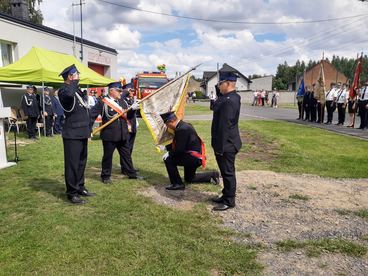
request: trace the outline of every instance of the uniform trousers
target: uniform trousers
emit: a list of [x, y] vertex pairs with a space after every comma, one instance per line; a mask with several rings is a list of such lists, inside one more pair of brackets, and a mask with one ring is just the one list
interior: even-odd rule
[[29, 139], [30, 138], [35, 138], [36, 136], [36, 129], [37, 117], [28, 117], [26, 121], [27, 131]]
[[61, 134], [62, 130], [63, 120], [64, 122], [64, 117], [63, 115], [59, 115], [55, 117], [54, 128], [54, 133], [57, 134]]
[[367, 103], [368, 105], [368, 100], [364, 100], [364, 101], [359, 100], [358, 102], [359, 110], [360, 122], [361, 120], [360, 127], [358, 127], [362, 129], [367, 127], [367, 123], [368, 109], [366, 107]]
[[113, 154], [116, 148], [120, 156], [120, 163], [122, 171], [129, 177], [136, 177], [136, 172], [134, 169], [131, 156], [130, 149], [129, 145], [127, 140], [122, 140], [117, 142], [107, 141], [103, 141], [103, 151], [104, 151], [102, 160], [102, 164], [101, 179], [109, 179], [111, 175], [112, 167]]
[[224, 187], [222, 191], [222, 196], [224, 204], [231, 206], [235, 206], [236, 185], [235, 164], [235, 160], [236, 152], [224, 152], [222, 155], [216, 154], [216, 160], [220, 170], [223, 179], [223, 183]]
[[84, 177], [85, 169], [87, 161], [88, 147], [88, 139], [67, 139], [63, 138], [64, 150], [64, 164], [65, 172], [64, 170], [66, 187], [67, 188], [66, 192], [69, 197], [76, 195], [85, 189], [84, 186], [85, 179]]
[[332, 123], [333, 118], [333, 114], [336, 108], [335, 103], [334, 105], [333, 101], [326, 101], [327, 115], [327, 121], [328, 123]]
[[310, 120], [313, 122], [317, 121], [316, 120], [317, 115], [316, 111], [317, 113], [316, 106], [317, 105], [313, 100], [310, 107]]
[[304, 111], [305, 115], [304, 120], [310, 120], [310, 108], [309, 104], [304, 104]]
[[186, 182], [191, 183], [203, 183], [210, 182], [212, 177], [214, 176], [214, 172], [196, 173], [197, 168], [201, 166], [201, 160], [193, 156], [188, 153], [184, 153], [177, 156], [171, 157], [170, 156], [164, 161], [169, 177], [171, 184], [177, 184], [182, 185], [183, 183], [178, 170], [177, 166], [184, 166], [184, 178]]
[[[303, 115], [303, 102], [299, 102], [299, 101], [297, 102], [298, 108], [298, 112], [299, 114], [298, 119], [302, 119]], [[272, 99], [272, 105], [270, 106], [273, 106], [273, 101]]]
[[45, 116], [46, 131], [46, 135], [49, 136], [53, 135], [52, 134], [53, 118], [53, 116]]
[[323, 123], [324, 119], [324, 115], [325, 105], [324, 103], [318, 102], [317, 105], [317, 115], [318, 113], [317, 123]]
[[128, 138], [128, 144], [130, 149], [130, 153], [131, 155], [134, 147], [135, 138], [136, 136], [136, 132], [132, 133], [134, 132], [130, 132]]
[[340, 124], [344, 124], [345, 120], [346, 107], [345, 103], [337, 103], [338, 115], [338, 123]]

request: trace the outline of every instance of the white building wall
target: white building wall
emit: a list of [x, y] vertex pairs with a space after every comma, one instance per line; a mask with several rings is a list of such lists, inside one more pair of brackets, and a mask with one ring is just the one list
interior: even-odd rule
[[[207, 85], [206, 96], [209, 96], [213, 90], [214, 93], [216, 93], [215, 85], [217, 84], [217, 76], [215, 76], [208, 81]], [[239, 91], [243, 91], [248, 90], [248, 87], [249, 85], [247, 80], [243, 78], [238, 78], [237, 82], [236, 83], [236, 90]]]
[[250, 88], [252, 91], [261, 90], [272, 91], [272, 82], [273, 76], [265, 76], [267, 77], [263, 77], [250, 80], [253, 82], [250, 84]]
[[[73, 41], [68, 39], [64, 38], [39, 30], [35, 30], [29, 27], [5, 20], [0, 18], [0, 40], [14, 44], [14, 60], [16, 61], [26, 54], [33, 47], [39, 47], [71, 55], [73, 55]], [[84, 58], [83, 62], [87, 67], [89, 62], [107, 66], [108, 68], [105, 75], [114, 79], [117, 79], [117, 54], [109, 52], [84, 44], [83, 46], [84, 54]], [[80, 46], [79, 42], [76, 46], [76, 56], [79, 60], [80, 54]]]

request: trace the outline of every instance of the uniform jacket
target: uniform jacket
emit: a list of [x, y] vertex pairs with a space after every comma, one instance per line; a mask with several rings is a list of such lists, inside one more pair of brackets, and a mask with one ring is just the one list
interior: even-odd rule
[[[45, 112], [47, 112], [48, 116], [53, 116], [54, 113], [52, 105], [51, 97], [48, 95], [44, 95], [45, 103]], [[41, 105], [43, 108], [43, 98], [41, 98]]]
[[179, 121], [176, 127], [174, 136], [172, 144], [165, 147], [169, 152], [169, 157], [177, 157], [183, 154], [188, 154], [188, 151], [195, 151], [201, 154], [201, 146], [200, 139], [197, 133], [191, 124], [187, 123], [183, 121]]
[[[136, 133], [137, 131], [137, 125], [136, 112], [138, 111], [130, 109], [127, 113], [127, 118], [131, 125], [131, 131], [132, 133]], [[133, 99], [129, 97], [122, 97], [122, 101], [124, 101], [126, 106], [130, 107], [134, 102], [134, 99]]]
[[[65, 121], [62, 132], [62, 137], [66, 139], [85, 139], [89, 138], [91, 134], [89, 109], [84, 105], [88, 104], [87, 94], [86, 96], [78, 87], [78, 82], [73, 81], [71, 84], [64, 84], [59, 90], [59, 99], [61, 104], [65, 110]], [[81, 103], [76, 95], [77, 93], [81, 97], [83, 102]]]
[[[125, 119], [121, 117], [109, 125], [101, 130], [100, 138], [104, 141], [118, 142], [127, 140], [128, 136], [128, 130], [127, 123]], [[99, 99], [96, 105], [92, 107], [90, 117], [90, 125], [92, 126], [94, 122], [98, 115], [102, 115], [102, 122], [103, 124], [109, 121], [111, 117], [113, 117], [118, 113], [105, 104]], [[127, 109], [127, 106], [123, 100], [117, 100], [117, 102], [123, 109]], [[105, 114], [107, 110], [108, 114]]]
[[241, 139], [239, 133], [238, 123], [240, 111], [240, 96], [234, 91], [229, 93], [218, 98], [213, 107], [213, 116], [211, 132], [212, 139], [211, 140], [211, 144], [216, 154], [217, 153], [222, 154], [225, 152], [238, 152], [242, 145]]
[[26, 93], [22, 96], [21, 105], [21, 106], [23, 110], [25, 115], [29, 117], [38, 117], [40, 114], [39, 108], [39, 104], [35, 94], [32, 94]]
[[56, 96], [52, 96], [51, 99], [52, 103], [52, 107], [54, 112], [57, 116], [63, 116], [64, 114], [64, 112], [61, 105], [59, 100]]

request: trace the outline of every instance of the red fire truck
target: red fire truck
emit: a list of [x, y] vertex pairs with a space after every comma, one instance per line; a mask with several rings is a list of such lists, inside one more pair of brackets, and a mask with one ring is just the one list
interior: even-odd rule
[[142, 99], [149, 95], [149, 94], [158, 89], [168, 82], [169, 81], [165, 73], [163, 72], [149, 72], [145, 71], [136, 75], [132, 80], [133, 87], [135, 91], [135, 95], [138, 99]]

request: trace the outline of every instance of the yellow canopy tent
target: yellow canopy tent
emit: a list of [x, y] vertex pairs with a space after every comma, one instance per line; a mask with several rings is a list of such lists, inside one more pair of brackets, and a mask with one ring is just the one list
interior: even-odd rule
[[[48, 50], [40, 48], [33, 47], [26, 55], [16, 62], [7, 66], [0, 68], [0, 82], [23, 84], [30, 84], [46, 86], [59, 86], [64, 82], [63, 78], [59, 75], [65, 68], [73, 64], [75, 64], [80, 74], [80, 85], [86, 85], [94, 87], [105, 86], [115, 80], [107, 78], [95, 72], [80, 62], [73, 56]], [[46, 130], [44, 127], [44, 133], [46, 136]], [[43, 110], [46, 110], [43, 105]], [[44, 98], [44, 93], [42, 95]]]
[[73, 56], [48, 50], [40, 48], [33, 47], [28, 53], [16, 62], [7, 66], [0, 68], [0, 82], [24, 84], [30, 84], [50, 86], [58, 86], [63, 82], [63, 78], [59, 75], [63, 70], [65, 68], [73, 64], [75, 64], [80, 74], [80, 85], [99, 86], [105, 86], [115, 80], [107, 78], [95, 72], [83, 64]]

